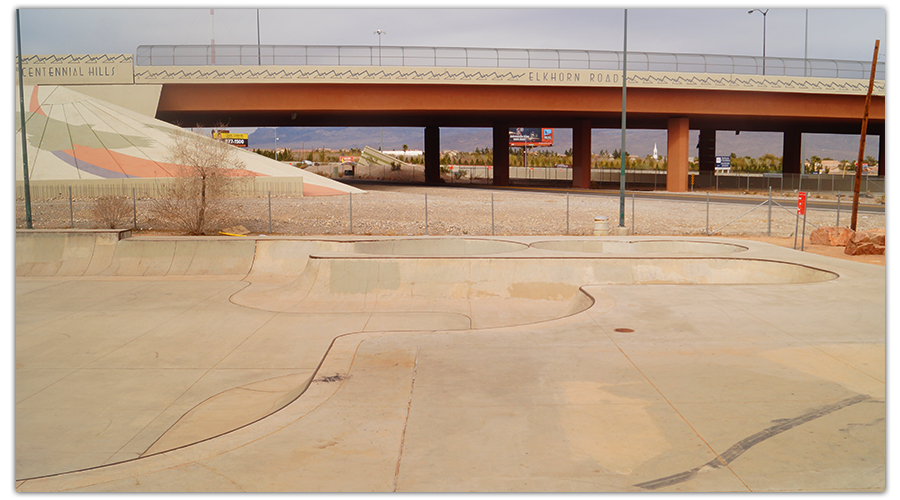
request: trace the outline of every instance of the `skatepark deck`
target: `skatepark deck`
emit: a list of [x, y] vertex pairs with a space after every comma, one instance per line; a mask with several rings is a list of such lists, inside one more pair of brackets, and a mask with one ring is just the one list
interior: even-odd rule
[[756, 242], [720, 238], [612, 237], [395, 238], [381, 237], [135, 237], [128, 231], [17, 231], [16, 244], [16, 490], [29, 491], [884, 491], [886, 483], [885, 364], [885, 268], [824, 257]]

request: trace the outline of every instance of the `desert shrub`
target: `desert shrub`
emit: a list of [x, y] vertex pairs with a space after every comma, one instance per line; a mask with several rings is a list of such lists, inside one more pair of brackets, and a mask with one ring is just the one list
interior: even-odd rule
[[90, 214], [93, 220], [95, 221], [103, 228], [115, 229], [124, 226], [128, 222], [133, 213], [133, 208], [128, 202], [128, 198], [121, 196], [106, 195], [95, 199], [90, 208]]

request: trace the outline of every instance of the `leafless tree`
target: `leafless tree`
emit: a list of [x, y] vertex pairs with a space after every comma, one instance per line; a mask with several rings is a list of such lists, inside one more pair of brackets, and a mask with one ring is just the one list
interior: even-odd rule
[[238, 174], [244, 165], [238, 158], [237, 149], [233, 146], [206, 136], [180, 129], [174, 135], [172, 145], [169, 150], [169, 163], [177, 165], [178, 170], [164, 195], [155, 200], [153, 208], [155, 216], [175, 229], [191, 235], [207, 234], [225, 223], [224, 199], [243, 178]]

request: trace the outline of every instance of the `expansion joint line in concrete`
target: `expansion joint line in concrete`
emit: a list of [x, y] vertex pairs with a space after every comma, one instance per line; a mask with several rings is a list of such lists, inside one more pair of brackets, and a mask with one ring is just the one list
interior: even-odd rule
[[[716, 457], [712, 462], [721, 462], [723, 466], [728, 467], [729, 462], [725, 462], [712, 446], [701, 435], [688, 420], [675, 406], [637, 365], [607, 332], [607, 337], [625, 358], [634, 368], [660, 396], [669, 406], [695, 434]], [[732, 469], [732, 473], [747, 489], [747, 491], [751, 491], [748, 485], [742, 481]], [[680, 482], [692, 478], [694, 475], [690, 475], [675, 482]], [[642, 487], [639, 483], [638, 487]]]
[[400, 446], [393, 484], [393, 492], [397, 492], [397, 486], [399, 478], [402, 456], [405, 443], [405, 438], [411, 407], [418, 364], [420, 346], [417, 346], [416, 355], [414, 365], [406, 415], [404, 421], [403, 429], [401, 435]]

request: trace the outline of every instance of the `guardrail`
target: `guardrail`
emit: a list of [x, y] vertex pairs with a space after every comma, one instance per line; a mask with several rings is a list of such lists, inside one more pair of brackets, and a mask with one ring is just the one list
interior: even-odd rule
[[[137, 50], [135, 60], [136, 66], [239, 66], [262, 65], [295, 66], [367, 66], [566, 69], [622, 71], [623, 52], [594, 50], [442, 47], [290, 45], [140, 45]], [[631, 71], [645, 71], [757, 75], [828, 78], [868, 79], [872, 62], [861, 61], [727, 55], [642, 52], [628, 51], [626, 68]], [[878, 62], [875, 79], [885, 80], [885, 62]]]

